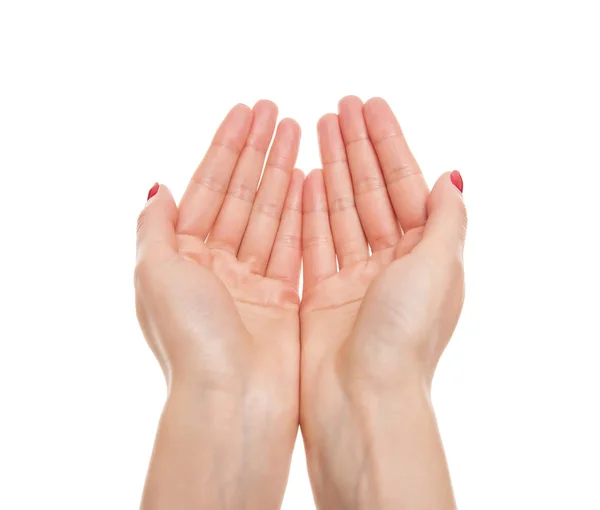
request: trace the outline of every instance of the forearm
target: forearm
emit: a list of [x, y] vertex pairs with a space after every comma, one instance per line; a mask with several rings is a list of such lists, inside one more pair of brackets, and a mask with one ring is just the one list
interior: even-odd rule
[[[363, 396], [348, 392], [348, 405], [339, 437], [329, 443], [333, 448], [315, 453], [311, 461], [321, 464], [312, 468], [316, 500], [321, 510], [339, 509], [400, 510], [451, 510], [456, 509], [444, 453], [427, 387], [416, 382], [394, 390], [394, 395], [386, 394]], [[384, 393], [392, 390], [384, 389]]]
[[[289, 453], [285, 451], [288, 442], [276, 437], [267, 442], [257, 436], [268, 433], [268, 427], [261, 427], [260, 421], [246, 419], [248, 399], [242, 396], [216, 391], [205, 392], [188, 386], [179, 386], [171, 390], [160, 421], [141, 505], [142, 510], [165, 510], [217, 508], [222, 509], [279, 509], [286, 481]], [[273, 449], [256, 451], [255, 444], [273, 444]]]
[[444, 452], [428, 390], [423, 384], [409, 384], [396, 401], [388, 398], [380, 402], [386, 407], [374, 401], [370, 422], [367, 428], [371, 447], [367, 460], [368, 471], [374, 474], [372, 479], [366, 478], [363, 489], [364, 501], [374, 500], [379, 503], [381, 509], [440, 510], [452, 510], [456, 508]]

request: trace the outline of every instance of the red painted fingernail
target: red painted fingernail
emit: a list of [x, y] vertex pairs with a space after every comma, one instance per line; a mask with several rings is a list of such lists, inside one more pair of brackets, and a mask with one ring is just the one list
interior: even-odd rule
[[453, 170], [450, 175], [451, 181], [462, 194], [463, 191], [463, 180], [461, 175], [459, 171], [457, 170]]
[[154, 196], [155, 196], [159, 189], [159, 184], [157, 183], [155, 183], [149, 191], [147, 200], [149, 200]]

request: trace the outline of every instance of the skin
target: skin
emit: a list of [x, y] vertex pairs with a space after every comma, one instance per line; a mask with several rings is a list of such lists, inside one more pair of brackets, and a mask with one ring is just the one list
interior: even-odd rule
[[303, 173], [294, 169], [300, 137], [299, 125], [287, 118], [280, 122], [257, 189], [276, 122], [277, 108], [272, 102], [259, 101], [252, 110], [240, 104], [231, 110], [217, 131], [211, 145], [192, 178], [178, 209], [165, 185], [147, 203], [138, 222], [137, 264], [135, 274], [137, 312], [141, 327], [164, 372], [169, 391], [154, 448], [143, 497], [142, 509], [216, 508], [279, 509], [287, 480], [291, 455], [298, 427], [299, 317], [298, 283], [301, 260], [300, 246]]
[[[275, 104], [261, 100], [252, 110], [239, 104], [227, 115], [178, 207], [164, 184], [146, 205], [138, 223], [138, 256], [135, 275], [138, 318], [145, 335], [165, 374], [169, 393], [158, 431], [143, 497], [142, 509], [215, 508], [280, 508], [299, 422], [306, 446], [309, 473], [318, 509], [449, 509], [455, 507], [447, 468], [430, 400], [431, 381], [438, 360], [456, 325], [463, 301], [462, 251], [467, 218], [461, 194], [444, 173], [430, 193], [389, 106], [377, 97], [364, 104], [356, 97], [342, 99], [338, 115], [325, 115], [318, 126], [323, 168], [306, 177], [294, 167], [301, 132], [291, 119], [281, 120], [256, 193], [277, 114]], [[301, 255], [304, 262], [303, 300], [300, 307], [298, 289]]]
[[460, 191], [452, 184], [449, 173], [441, 176], [431, 193], [388, 104], [378, 97], [363, 104], [357, 97], [346, 97], [340, 102], [338, 115], [328, 114], [319, 121], [318, 129], [323, 170], [312, 171], [305, 181], [303, 209], [304, 288], [301, 309], [301, 426], [306, 448], [309, 473], [318, 509], [454, 509], [455, 505], [443, 451], [430, 401], [430, 388], [435, 367], [456, 326], [464, 295], [462, 255], [467, 218]]

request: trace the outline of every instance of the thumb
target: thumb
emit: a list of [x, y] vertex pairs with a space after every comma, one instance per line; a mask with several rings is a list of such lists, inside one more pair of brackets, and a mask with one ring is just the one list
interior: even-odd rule
[[438, 179], [427, 200], [427, 212], [428, 218], [426, 223], [422, 241], [418, 246], [426, 250], [432, 250], [443, 256], [450, 255], [457, 255], [461, 260], [466, 235], [467, 221], [466, 209], [462, 194], [463, 183], [459, 172], [455, 171], [445, 173]]
[[161, 256], [170, 255], [177, 253], [178, 248], [175, 230], [178, 214], [177, 206], [169, 189], [164, 185], [156, 183], [151, 189], [148, 200], [137, 221], [137, 249], [138, 259], [142, 256], [149, 256], [153, 254]]

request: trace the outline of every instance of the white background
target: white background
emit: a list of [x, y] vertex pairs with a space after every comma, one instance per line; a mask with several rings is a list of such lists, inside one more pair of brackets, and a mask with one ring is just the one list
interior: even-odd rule
[[[597, 2], [341, 2], [143, 2], [12, 1], [0, 3], [0, 214], [2, 242], [0, 272], [0, 509], [128, 509], [137, 507], [165, 390], [162, 376], [139, 331], [134, 312], [132, 277], [136, 217], [153, 182], [167, 183], [179, 198], [218, 124], [232, 104], [268, 98], [279, 104], [281, 115], [297, 118], [304, 132], [298, 165], [306, 171], [318, 165], [315, 124], [344, 95], [383, 96], [390, 102], [430, 183], [442, 172], [456, 168], [462, 171], [470, 219], [466, 256], [467, 298], [459, 327], [439, 367], [434, 384], [434, 401], [461, 510], [600, 509], [599, 247], [600, 89]], [[313, 509], [300, 441], [295, 452], [284, 509]]]

